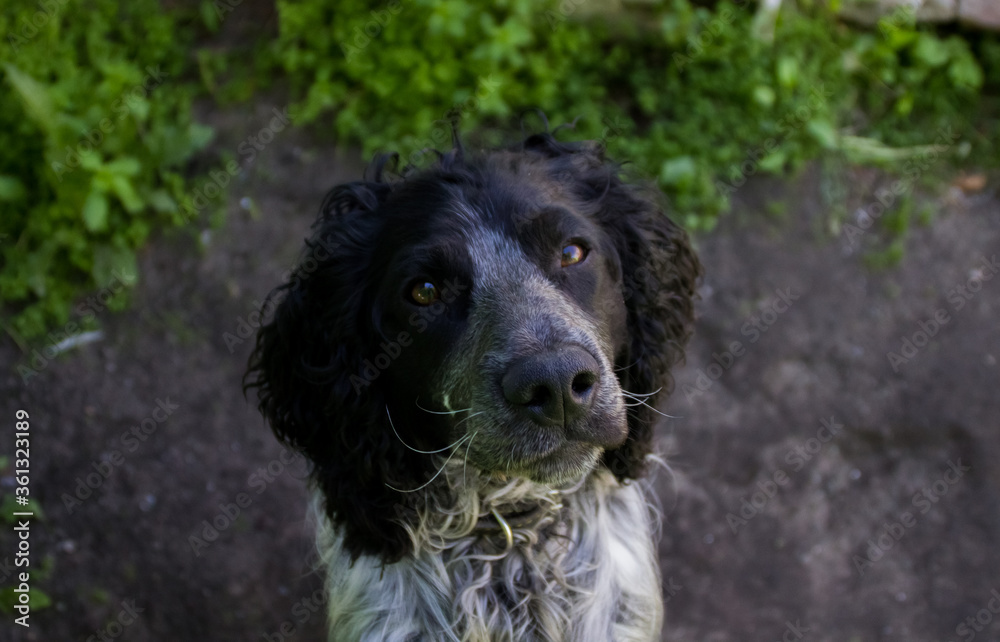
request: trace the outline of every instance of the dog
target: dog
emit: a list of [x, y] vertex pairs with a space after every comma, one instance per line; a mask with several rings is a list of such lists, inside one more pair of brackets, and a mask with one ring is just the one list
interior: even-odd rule
[[655, 405], [673, 389], [670, 368], [680, 360], [693, 323], [693, 299], [702, 268], [685, 232], [665, 214], [657, 191], [623, 179], [622, 166], [607, 159], [600, 143], [559, 141], [546, 129], [512, 146], [468, 154], [458, 140], [428, 168], [394, 173], [391, 155], [376, 159], [365, 180], [337, 186], [326, 198], [293, 278], [273, 292], [274, 314], [258, 332], [245, 381], [278, 438], [310, 459], [321, 564], [327, 573], [329, 639], [351, 641], [604, 641], [659, 639], [663, 607], [654, 535], [659, 524], [640, 481], [653, 461]]

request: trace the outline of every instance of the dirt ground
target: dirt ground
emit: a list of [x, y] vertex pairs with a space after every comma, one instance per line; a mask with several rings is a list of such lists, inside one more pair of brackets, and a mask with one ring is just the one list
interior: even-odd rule
[[[971, 195], [955, 190], [919, 199], [935, 211], [931, 224], [912, 230], [899, 266], [873, 272], [862, 257], [888, 237], [879, 220], [854, 244], [832, 233], [819, 169], [786, 180], [753, 179], [735, 195], [735, 210], [715, 232], [696, 238], [706, 270], [697, 332], [662, 424], [660, 445], [672, 467], [656, 480], [664, 512], [660, 548], [667, 609], [663, 640], [696, 642], [806, 640], [850, 642], [1000, 640], [1000, 530], [1000, 328], [1000, 282], [989, 262], [1000, 255], [1000, 201], [993, 186]], [[12, 455], [14, 413], [21, 408], [31, 413], [31, 489], [47, 515], [31, 529], [32, 582], [52, 597], [52, 606], [32, 613], [30, 630], [3, 616], [0, 640], [316, 640], [324, 631], [319, 577], [310, 572], [311, 536], [304, 519], [306, 500], [303, 462], [288, 459], [239, 388], [260, 301], [292, 265], [324, 192], [336, 183], [357, 178], [363, 166], [357, 152], [335, 153], [299, 131], [281, 132], [233, 182], [227, 224], [219, 230], [159, 236], [143, 253], [129, 312], [99, 315], [105, 338], [41, 364], [4, 337], [0, 342], [0, 415], [8, 429], [0, 453]], [[237, 156], [237, 145], [265, 125], [274, 102], [247, 113], [211, 116], [220, 131], [218, 147]], [[882, 178], [870, 171], [848, 171], [848, 212], [872, 203]], [[11, 586], [16, 539], [9, 525], [0, 530], [0, 585]], [[39, 367], [25, 384], [16, 366]], [[13, 472], [8, 465], [0, 490], [10, 491]]]

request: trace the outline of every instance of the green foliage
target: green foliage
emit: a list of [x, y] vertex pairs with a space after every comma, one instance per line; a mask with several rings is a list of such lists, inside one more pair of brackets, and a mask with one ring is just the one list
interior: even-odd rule
[[511, 131], [511, 122], [528, 109], [542, 108], [553, 125], [578, 120], [576, 136], [605, 140], [611, 156], [631, 160], [642, 174], [655, 176], [689, 226], [708, 228], [728, 205], [728, 198], [752, 173], [783, 173], [826, 151], [844, 152], [850, 159], [892, 167], [934, 148], [940, 130], [950, 126], [962, 143], [948, 147], [948, 154], [969, 154], [974, 137], [970, 115], [977, 113], [983, 69], [966, 41], [956, 36], [943, 37], [892, 15], [872, 33], [849, 29], [830, 15], [827, 3], [785, 2], [779, 16], [754, 15], [755, 5], [744, 0], [717, 2], [711, 10], [688, 0], [666, 0], [630, 5], [624, 13], [604, 13], [581, 2], [510, 0], [494, 3], [391, 0], [375, 7], [359, 0], [278, 0], [280, 33], [274, 48], [274, 58], [300, 100], [296, 122], [310, 122], [347, 142], [364, 144], [366, 151], [397, 149], [405, 161], [420, 161], [422, 148], [449, 145], [448, 119], [461, 116], [464, 130]]
[[854, 40], [848, 54], [848, 62], [859, 73], [867, 75], [869, 82], [863, 85], [859, 105], [872, 125], [872, 130], [879, 139], [890, 145], [917, 145], [927, 142], [928, 131], [958, 128], [975, 112], [984, 79], [983, 71], [967, 41], [955, 35], [942, 37], [893, 22], [890, 16], [879, 23], [879, 33], [861, 35]]
[[191, 86], [181, 81], [187, 45], [171, 17], [163, 15], [156, 0], [121, 3], [114, 0], [52, 0], [46, 3], [4, 3], [0, 11], [0, 104], [0, 284], [4, 308], [2, 321], [16, 334], [30, 339], [68, 320], [73, 300], [83, 292], [108, 286], [115, 274], [134, 274], [135, 252], [157, 225], [184, 223], [185, 218], [178, 206], [185, 189], [180, 169], [191, 154], [206, 143], [211, 132], [190, 120]]
[[[54, 556], [46, 554], [39, 565], [34, 563], [30, 571], [30, 579], [28, 597], [31, 611], [37, 611], [51, 606], [52, 600], [48, 595], [38, 587], [38, 583], [47, 583], [51, 577], [54, 570]], [[20, 593], [16, 590], [19, 586], [18, 574], [14, 574], [11, 579], [11, 584], [0, 588], [0, 613], [7, 615], [16, 614], [14, 605], [19, 603]]]
[[34, 514], [34, 517], [40, 520], [45, 520], [46, 516], [41, 506], [35, 498], [29, 498], [27, 504], [21, 506], [17, 501], [16, 496], [12, 493], [4, 494], [0, 503], [0, 520], [9, 524], [16, 524], [19, 519], [12, 514], [16, 512], [29, 512]]
[[[19, 603], [19, 594], [16, 590], [17, 586], [8, 586], [0, 588], [0, 612], [9, 615], [15, 613], [13, 606]], [[38, 611], [51, 606], [51, 598], [43, 591], [35, 587], [29, 585], [28, 595], [29, 597], [28, 605], [32, 611]]]
[[942, 36], [902, 15], [889, 16], [872, 31], [848, 27], [831, 16], [831, 0], [785, 0], [777, 14], [760, 12], [749, 0], [642, 0], [617, 9], [586, 0], [454, 0], [276, 0], [279, 34], [270, 42], [194, 47], [193, 36], [224, 39], [230, 12], [252, 10], [240, 2], [202, 0], [164, 14], [158, 0], [46, 0], [40, 4], [4, 3], [0, 14], [0, 220], [0, 320], [13, 335], [32, 338], [68, 319], [74, 298], [134, 273], [135, 252], [157, 226], [187, 224], [193, 214], [182, 169], [192, 154], [207, 143], [210, 133], [190, 120], [191, 94], [204, 88], [219, 101], [248, 101], [271, 79], [295, 101], [294, 121], [346, 144], [363, 144], [365, 151], [398, 150], [404, 162], [422, 163], [429, 148], [448, 148], [453, 118], [481, 144], [509, 142], [523, 115], [541, 108], [553, 126], [576, 121], [575, 138], [602, 140], [612, 158], [629, 160], [638, 174], [653, 177], [670, 198], [674, 212], [691, 228], [709, 229], [749, 175], [791, 171], [817, 156], [902, 170], [913, 160], [961, 158], [995, 166], [1000, 122], [981, 105], [1000, 90], [1000, 45], [995, 37]]
[[[9, 525], [15, 526], [25, 518], [15, 516], [14, 512], [26, 512], [35, 514], [31, 526], [36, 527], [39, 519], [43, 522], [46, 518], [41, 506], [34, 498], [29, 499], [27, 505], [18, 505], [15, 494], [8, 493], [3, 495], [0, 501], [0, 520]], [[50, 577], [54, 560], [51, 556], [44, 556], [40, 565], [30, 569], [32, 581], [28, 593], [29, 605], [32, 610], [41, 610], [51, 605], [51, 599], [45, 592], [38, 588], [37, 583], [47, 581]], [[18, 603], [20, 593], [15, 591], [19, 584], [16, 572], [12, 578], [12, 585], [0, 587], [0, 613], [9, 614], [14, 613], [14, 605]], [[9, 460], [5, 457], [0, 459], [0, 471], [4, 470]]]

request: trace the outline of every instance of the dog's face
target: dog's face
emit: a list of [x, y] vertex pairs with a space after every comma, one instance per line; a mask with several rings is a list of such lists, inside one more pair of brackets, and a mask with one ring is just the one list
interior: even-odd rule
[[558, 143], [549, 133], [531, 136], [515, 149], [491, 151], [466, 160], [458, 149], [444, 155], [436, 166], [390, 183], [381, 178], [339, 186], [327, 198], [304, 257], [292, 280], [275, 292], [283, 297], [272, 320], [260, 329], [246, 384], [257, 388], [260, 406], [279, 438], [306, 454], [314, 464], [313, 480], [325, 497], [327, 514], [344, 532], [344, 544], [353, 555], [376, 553], [389, 562], [407, 553], [410, 544], [399, 509], [428, 501], [441, 456], [457, 457], [490, 476], [521, 476], [543, 483], [571, 482], [601, 464], [622, 480], [640, 476], [653, 442], [653, 405], [672, 388], [669, 369], [681, 356], [693, 319], [692, 300], [700, 266], [683, 231], [671, 222], [650, 194], [627, 184], [598, 147]]
[[377, 284], [373, 304], [376, 347], [391, 360], [385, 369], [383, 389], [395, 429], [406, 442], [424, 451], [455, 445], [457, 455], [486, 473], [523, 476], [541, 482], [564, 482], [592, 470], [604, 449], [621, 446], [628, 434], [624, 398], [615, 369], [628, 347], [621, 263], [612, 239], [573, 196], [542, 180], [542, 168], [529, 163], [512, 164], [495, 157], [477, 185], [453, 185], [429, 190], [427, 185], [404, 186], [391, 195], [376, 214], [384, 220], [373, 243]]

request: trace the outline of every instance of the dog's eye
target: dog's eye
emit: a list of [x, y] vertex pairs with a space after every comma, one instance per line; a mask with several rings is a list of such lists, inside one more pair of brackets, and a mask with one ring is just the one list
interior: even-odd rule
[[561, 262], [561, 266], [565, 267], [582, 262], [587, 257], [587, 250], [582, 246], [578, 244], [570, 244], [562, 249]]
[[439, 292], [437, 288], [433, 283], [425, 281], [417, 281], [413, 286], [410, 292], [410, 296], [413, 302], [419, 305], [425, 306], [430, 305], [439, 299]]

